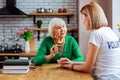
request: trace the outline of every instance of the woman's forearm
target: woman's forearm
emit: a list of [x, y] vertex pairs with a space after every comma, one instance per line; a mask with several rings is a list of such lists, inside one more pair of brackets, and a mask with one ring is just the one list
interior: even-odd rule
[[86, 66], [85, 64], [78, 64], [80, 65], [76, 64], [73, 64], [72, 69], [78, 71], [86, 72], [90, 72], [91, 70], [92, 69], [88, 67], [90, 66]]
[[45, 58], [46, 60], [50, 60], [51, 59], [51, 55], [46, 55]]

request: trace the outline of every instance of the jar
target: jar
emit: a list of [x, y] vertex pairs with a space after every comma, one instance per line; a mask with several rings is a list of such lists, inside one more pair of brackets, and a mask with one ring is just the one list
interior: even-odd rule
[[58, 13], [62, 13], [63, 12], [61, 7], [60, 9], [59, 7], [58, 12]]
[[67, 13], [67, 9], [65, 7], [63, 10], [63, 13]]

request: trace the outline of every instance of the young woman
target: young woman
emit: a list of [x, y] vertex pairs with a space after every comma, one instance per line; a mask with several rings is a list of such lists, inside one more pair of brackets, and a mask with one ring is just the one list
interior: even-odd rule
[[80, 11], [83, 17], [83, 23], [85, 26], [86, 30], [92, 30], [92, 33], [91, 33], [88, 46], [89, 46], [88, 51], [85, 62], [84, 64], [77, 64], [77, 65], [71, 62], [73, 61], [70, 60], [65, 58], [61, 58], [58, 62], [60, 65], [60, 67], [62, 67], [78, 71], [87, 72], [89, 72], [93, 71], [94, 76], [95, 80], [120, 80], [120, 42], [119, 38], [116, 35], [112, 30], [109, 26], [108, 28], [108, 22], [102, 8], [95, 2], [91, 2], [87, 4], [86, 4]]
[[50, 35], [51, 36], [46, 36], [42, 41], [36, 55], [34, 59], [34, 64], [37, 65], [41, 65], [47, 63], [57, 63], [57, 60], [61, 58], [61, 57], [65, 57], [73, 61], [78, 62], [83, 62], [84, 60], [84, 58], [77, 43], [75, 39], [71, 36], [66, 35], [67, 31], [66, 25], [64, 21], [60, 18], [53, 18], [50, 22], [48, 27], [48, 31]]

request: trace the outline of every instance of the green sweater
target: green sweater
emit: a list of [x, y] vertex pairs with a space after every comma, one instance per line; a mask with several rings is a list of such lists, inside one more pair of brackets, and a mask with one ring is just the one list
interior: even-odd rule
[[34, 64], [37, 65], [41, 65], [45, 63], [57, 63], [57, 60], [61, 58], [61, 57], [65, 57], [75, 62], [84, 62], [84, 58], [81, 52], [77, 42], [76, 41], [72, 36], [65, 36], [65, 41], [63, 53], [62, 55], [58, 53], [51, 59], [50, 60], [46, 60], [45, 57], [45, 56], [50, 54], [50, 48], [55, 44], [53, 38], [50, 36], [46, 36], [48, 37], [45, 37], [42, 41], [38, 50], [35, 57], [34, 58]]

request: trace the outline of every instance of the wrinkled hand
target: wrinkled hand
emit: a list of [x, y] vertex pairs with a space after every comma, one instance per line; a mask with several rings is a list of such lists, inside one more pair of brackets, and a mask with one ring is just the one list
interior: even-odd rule
[[59, 65], [60, 65], [60, 67], [71, 69], [73, 63], [72, 62], [72, 61], [67, 58], [62, 58], [59, 60], [57, 60]]
[[72, 68], [72, 64], [60, 64], [60, 67], [70, 69]]
[[72, 64], [72, 61], [67, 58], [61, 58], [58, 60], [58, 64]]
[[58, 46], [57, 45], [53, 45], [51, 49], [50, 50], [50, 55], [52, 59], [58, 52]]

